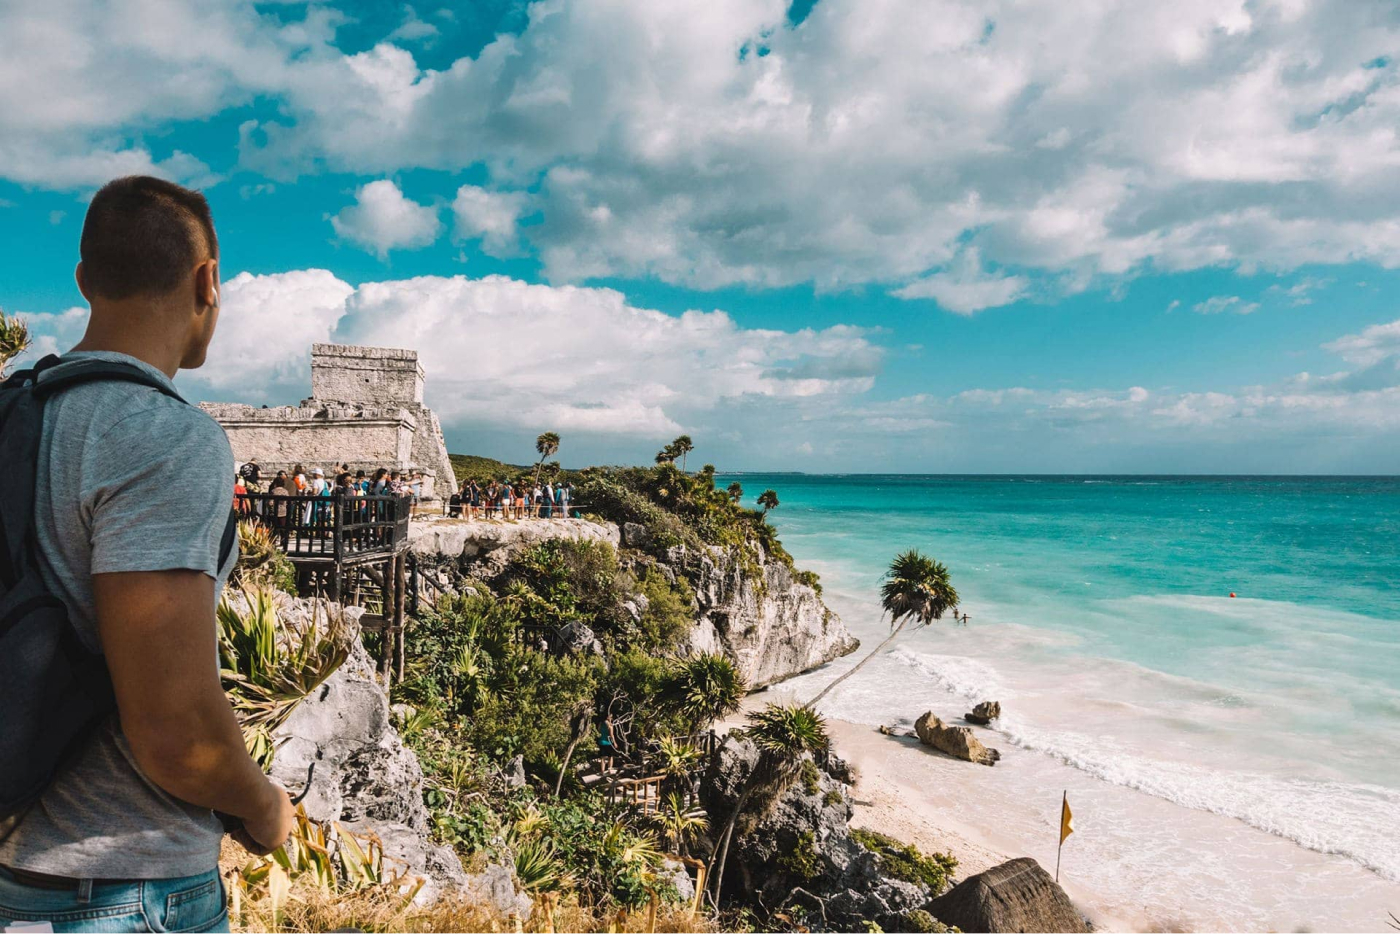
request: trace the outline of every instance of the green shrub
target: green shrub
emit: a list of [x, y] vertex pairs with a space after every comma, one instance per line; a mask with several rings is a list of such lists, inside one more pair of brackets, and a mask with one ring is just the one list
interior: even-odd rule
[[778, 859], [778, 866], [805, 882], [809, 882], [817, 877], [822, 871], [821, 861], [816, 848], [816, 840], [813, 831], [804, 831], [799, 836], [792, 849]]
[[803, 793], [810, 796], [820, 793], [820, 773], [814, 762], [810, 759], [804, 759], [801, 765], [800, 780], [802, 785]]
[[694, 624], [696, 611], [694, 590], [682, 577], [673, 582], [653, 567], [647, 567], [638, 585], [638, 590], [647, 600], [647, 608], [642, 612], [640, 638], [648, 648], [663, 650], [672, 649], [686, 639]]
[[931, 896], [939, 895], [947, 885], [948, 879], [957, 866], [956, 858], [948, 854], [937, 853], [930, 855], [923, 854], [914, 846], [901, 843], [888, 836], [862, 828], [852, 828], [852, 838], [879, 858], [881, 869], [891, 877], [927, 887]]
[[918, 934], [947, 934], [958, 929], [948, 927], [934, 918], [929, 912], [923, 909], [912, 909], [904, 914], [903, 919], [904, 924], [902, 929], [911, 932], [918, 932]]

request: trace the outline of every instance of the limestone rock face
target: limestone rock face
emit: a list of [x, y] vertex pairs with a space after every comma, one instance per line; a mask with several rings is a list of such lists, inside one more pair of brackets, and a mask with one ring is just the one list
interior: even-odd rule
[[[743, 565], [736, 550], [714, 547], [693, 550], [680, 546], [668, 549], [654, 568], [672, 582], [683, 576], [695, 588], [698, 616], [689, 638], [691, 651], [722, 653], [732, 659], [752, 689], [802, 673], [855, 650], [860, 645], [812, 586], [797, 580], [786, 564], [761, 558], [756, 564]], [[414, 520], [409, 532], [410, 548], [418, 558], [420, 572], [445, 585], [461, 589], [471, 586], [468, 578], [489, 581], [500, 575], [514, 558], [525, 549], [548, 540], [566, 538], [606, 542], [614, 547], [642, 548], [651, 542], [642, 526], [630, 522], [623, 527], [581, 519], [567, 519], [512, 522], [435, 518]], [[570, 634], [568, 650], [593, 652], [593, 643], [582, 630]], [[637, 622], [647, 607], [644, 595], [636, 594], [622, 608]]]
[[990, 766], [1000, 759], [1000, 753], [983, 745], [973, 734], [971, 728], [946, 725], [930, 711], [920, 716], [915, 723], [915, 730], [921, 742], [956, 758]]
[[511, 522], [438, 518], [414, 520], [409, 531], [410, 550], [430, 565], [444, 560], [480, 579], [489, 580], [500, 574], [515, 556], [525, 549], [552, 539], [564, 538], [603, 541], [617, 548], [621, 540], [618, 528], [614, 525], [573, 518]]
[[[373, 663], [356, 634], [347, 661], [294, 710], [272, 737], [277, 744], [271, 776], [292, 790], [304, 787], [309, 764], [316, 763], [311, 789], [304, 801], [308, 816], [318, 821], [336, 821], [351, 832], [377, 836], [395, 867], [427, 880], [417, 898], [420, 903], [431, 903], [447, 890], [460, 890], [490, 903], [503, 915], [518, 914], [527, 919], [530, 903], [528, 896], [517, 892], [512, 871], [497, 865], [480, 874], [467, 874], [452, 849], [434, 844], [429, 837], [429, 814], [423, 802], [423, 774], [416, 756], [406, 748], [392, 725], [387, 694], [375, 679]], [[293, 619], [310, 612], [294, 606], [287, 609]]]
[[1034, 859], [1023, 857], [1006, 862], [965, 880], [930, 904], [929, 911], [943, 923], [955, 926], [965, 932], [1088, 932], [1090, 928], [1082, 915], [1073, 905], [1064, 891]]
[[[772, 910], [795, 905], [807, 909], [805, 924], [817, 931], [863, 931], [866, 921], [874, 921], [886, 930], [910, 930], [906, 914], [925, 906], [932, 896], [927, 887], [888, 876], [881, 870], [879, 858], [852, 838], [848, 824], [852, 811], [846, 784], [814, 762], [805, 767], [809, 777], [797, 780], [777, 803], [771, 814], [749, 833], [734, 832], [725, 875], [726, 891]], [[720, 833], [759, 756], [753, 744], [731, 735], [721, 747], [701, 791], [714, 834]]]
[[694, 585], [700, 614], [690, 640], [694, 651], [723, 653], [732, 658], [752, 689], [764, 686], [811, 669], [854, 651], [860, 645], [834, 612], [827, 608], [813, 587], [797, 580], [787, 566], [774, 560], [761, 560], [756, 567], [743, 567], [735, 550], [712, 546], [696, 552], [679, 545], [668, 550], [666, 564], [683, 573]]
[[999, 701], [982, 701], [975, 706], [972, 711], [965, 714], [964, 719], [971, 723], [987, 726], [991, 721], [1000, 717], [1001, 713], [1001, 707]]

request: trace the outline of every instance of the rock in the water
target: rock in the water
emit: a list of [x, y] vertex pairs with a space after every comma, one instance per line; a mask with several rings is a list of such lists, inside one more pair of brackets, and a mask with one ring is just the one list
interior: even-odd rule
[[984, 701], [977, 704], [972, 711], [965, 714], [963, 719], [978, 725], [988, 725], [991, 721], [1000, 717], [1001, 707], [999, 701]]
[[939, 920], [967, 932], [1086, 932], [1091, 929], [1082, 915], [1073, 905], [1064, 891], [1034, 859], [1025, 857], [1009, 861], [966, 879], [929, 905], [929, 911]]
[[920, 742], [956, 758], [990, 766], [1000, 759], [1000, 753], [983, 745], [973, 734], [971, 728], [948, 726], [930, 711], [920, 716], [914, 726]]

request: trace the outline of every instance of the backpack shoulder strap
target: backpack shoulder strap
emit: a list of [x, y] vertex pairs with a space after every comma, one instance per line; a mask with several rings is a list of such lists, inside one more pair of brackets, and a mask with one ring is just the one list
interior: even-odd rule
[[49, 368], [42, 365], [47, 361], [41, 361], [40, 366], [35, 368], [33, 390], [38, 397], [46, 398], [74, 386], [97, 381], [122, 381], [145, 385], [181, 402], [187, 401], [168, 385], [137, 366], [128, 363], [91, 359], [84, 359], [63, 364], [47, 376], [39, 379], [39, 374]]

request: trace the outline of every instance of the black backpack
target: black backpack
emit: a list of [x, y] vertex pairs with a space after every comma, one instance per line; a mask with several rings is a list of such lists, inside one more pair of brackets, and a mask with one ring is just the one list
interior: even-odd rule
[[[91, 359], [68, 362], [39, 382], [38, 375], [61, 361], [50, 355], [28, 370], [18, 371], [0, 385], [0, 471], [7, 479], [0, 487], [0, 820], [20, 813], [36, 800], [63, 767], [116, 709], [112, 687], [103, 656], [87, 649], [79, 639], [62, 601], [50, 592], [40, 575], [34, 525], [36, 482], [44, 405], [48, 398], [71, 387], [95, 381], [123, 381], [144, 385], [179, 400], [170, 388], [134, 365]], [[231, 511], [223, 536], [219, 564], [222, 568], [236, 541], [236, 518]]]

